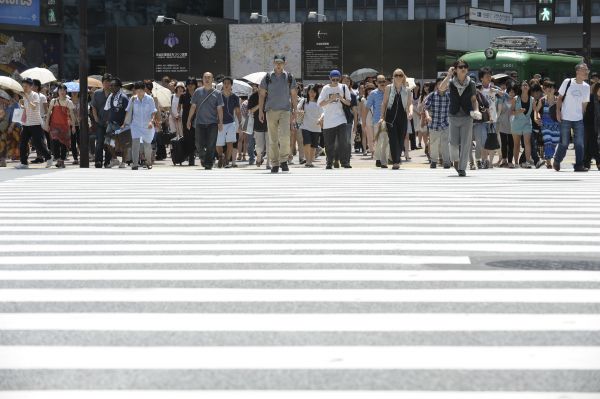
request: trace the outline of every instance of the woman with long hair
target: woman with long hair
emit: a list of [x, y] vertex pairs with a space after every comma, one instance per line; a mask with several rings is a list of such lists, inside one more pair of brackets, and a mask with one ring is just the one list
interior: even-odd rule
[[318, 98], [318, 89], [313, 85], [309, 85], [307, 89], [307, 94], [306, 98], [303, 98], [298, 105], [298, 115], [301, 115], [302, 121], [300, 128], [302, 133], [304, 148], [304, 152], [306, 159], [305, 167], [310, 168], [314, 167], [313, 162], [315, 158], [315, 153], [318, 147], [320, 134], [322, 130], [319, 121], [323, 113], [317, 102]]
[[56, 162], [56, 168], [65, 168], [65, 162], [67, 154], [67, 149], [71, 147], [71, 133], [75, 134], [76, 130], [75, 125], [74, 104], [67, 96], [67, 89], [66, 85], [62, 84], [58, 87], [58, 97], [50, 101], [47, 116], [47, 124], [51, 138], [53, 155]]
[[363, 134], [362, 137], [363, 153], [364, 157], [370, 154], [371, 159], [373, 159], [375, 154], [374, 139], [374, 135], [373, 126], [375, 122], [372, 120], [373, 114], [371, 109], [366, 106], [367, 100], [370, 93], [375, 89], [375, 85], [371, 83], [367, 83], [364, 87], [364, 95], [360, 98], [359, 105], [359, 115], [363, 115], [366, 111], [366, 118], [361, 121]]
[[530, 169], [533, 165], [531, 150], [531, 144], [532, 124], [531, 115], [534, 111], [534, 100], [529, 91], [530, 85], [524, 80], [515, 86], [516, 95], [512, 101], [512, 114], [514, 118], [511, 123], [514, 146], [513, 156], [516, 165], [519, 163], [521, 137], [523, 137], [524, 142], [526, 162], [521, 166]]

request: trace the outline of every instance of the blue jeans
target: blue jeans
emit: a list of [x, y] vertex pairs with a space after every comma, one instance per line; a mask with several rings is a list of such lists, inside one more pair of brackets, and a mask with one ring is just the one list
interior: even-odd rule
[[571, 129], [573, 129], [574, 135], [574, 140], [576, 159], [575, 167], [583, 167], [584, 147], [584, 125], [583, 120], [573, 121], [562, 120], [560, 124], [560, 134], [561, 132], [560, 142], [557, 147], [554, 156], [554, 162], [561, 163], [565, 157], [570, 141], [571, 133]]
[[247, 135], [248, 144], [247, 149], [248, 156], [249, 158], [249, 162], [254, 163], [255, 159], [256, 159], [255, 152], [255, 147], [256, 143], [255, 140], [254, 135]]

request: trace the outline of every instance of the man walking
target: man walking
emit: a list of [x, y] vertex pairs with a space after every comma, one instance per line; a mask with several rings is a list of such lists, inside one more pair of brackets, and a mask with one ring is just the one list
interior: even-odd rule
[[31, 138], [34, 147], [47, 163], [45, 167], [49, 168], [53, 166], [52, 157], [48, 149], [44, 140], [44, 133], [42, 129], [42, 120], [40, 112], [40, 99], [38, 94], [32, 90], [34, 83], [30, 77], [22, 81], [23, 91], [24, 89], [23, 102], [24, 109], [23, 111], [22, 124], [23, 128], [21, 133], [20, 144], [20, 164], [15, 167], [18, 169], [28, 169], [28, 158], [29, 152], [28, 143]]
[[296, 82], [293, 76], [289, 72], [284, 69], [286, 62], [285, 56], [278, 54], [274, 56], [274, 69], [263, 78], [260, 85], [259, 106], [259, 120], [264, 123], [265, 117], [263, 110], [265, 110], [268, 129], [269, 141], [269, 147], [268, 156], [272, 164], [271, 173], [278, 173], [280, 168], [284, 172], [289, 172], [288, 159], [290, 152], [290, 125], [295, 122], [295, 116], [297, 105], [297, 97]]
[[349, 159], [345, 155], [348, 144], [346, 134], [347, 119], [343, 109], [343, 105], [350, 106], [351, 102], [351, 97], [350, 90], [345, 84], [339, 84], [341, 77], [341, 73], [337, 70], [330, 71], [330, 79], [331, 83], [323, 87], [317, 102], [319, 106], [323, 109], [323, 131], [327, 160], [326, 169], [332, 169], [334, 159], [339, 159], [343, 162], [342, 167], [346, 168], [350, 168]]
[[104, 144], [107, 125], [107, 119], [108, 112], [104, 109], [108, 98], [111, 93], [110, 89], [112, 78], [110, 74], [105, 74], [102, 78], [102, 89], [94, 92], [92, 99], [92, 115], [96, 124], [96, 137], [95, 160], [95, 168], [102, 168], [103, 165], [103, 152], [105, 156], [104, 163], [106, 166], [110, 165], [111, 158], [111, 154], [109, 150], [105, 148]]
[[[218, 131], [217, 146], [217, 151], [219, 159], [219, 168], [223, 166], [227, 168], [236, 167], [236, 158], [232, 156], [234, 143], [237, 142], [237, 135], [242, 133], [240, 124], [242, 119], [240, 104], [240, 100], [238, 96], [232, 92], [233, 78], [229, 77], [225, 77], [222, 82], [223, 114], [223, 129]], [[225, 156], [223, 156], [223, 146], [226, 146]], [[236, 124], [236, 116], [238, 121]]]
[[451, 163], [449, 151], [449, 122], [448, 118], [450, 99], [449, 92], [440, 90], [440, 83], [444, 80], [441, 77], [436, 80], [436, 87], [434, 92], [429, 95], [425, 103], [425, 107], [424, 111], [430, 133], [430, 141], [431, 161], [430, 168], [434, 169], [437, 168], [437, 162], [440, 157], [440, 152], [443, 162], [444, 169], [449, 169]]
[[223, 98], [220, 91], [213, 88], [213, 74], [207, 71], [203, 76], [203, 86], [195, 91], [191, 101], [191, 105], [187, 122], [187, 128], [191, 130], [192, 124], [192, 118], [195, 113], [195, 128], [196, 148], [203, 167], [207, 170], [211, 170], [214, 163], [217, 139], [218, 132], [223, 130]]
[[364, 107], [362, 116], [363, 126], [366, 126], [369, 109], [372, 113], [373, 129], [375, 137], [375, 143], [374, 156], [376, 160], [376, 167], [387, 168], [389, 156], [389, 141], [388, 136], [385, 132], [380, 130], [381, 109], [381, 105], [383, 102], [384, 92], [387, 82], [384, 75], [378, 75], [376, 79], [377, 88], [370, 93], [367, 99], [366, 107]]
[[557, 102], [557, 119], [560, 124], [561, 138], [554, 155], [554, 161], [553, 166], [556, 171], [560, 171], [560, 164], [566, 155], [571, 135], [571, 129], [573, 129], [576, 160], [574, 168], [575, 172], [586, 172], [589, 170], [583, 165], [584, 157], [584, 129], [583, 116], [590, 99], [590, 86], [585, 82], [589, 73], [589, 68], [585, 63], [581, 63], [576, 66], [576, 78], [565, 79], [559, 89], [559, 96]]

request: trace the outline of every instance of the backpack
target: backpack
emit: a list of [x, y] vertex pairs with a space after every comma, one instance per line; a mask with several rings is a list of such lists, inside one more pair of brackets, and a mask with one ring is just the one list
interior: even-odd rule
[[[292, 74], [286, 71], [284, 72], [287, 76], [288, 85], [291, 91], [292, 87], [293, 79], [294, 79]], [[268, 88], [271, 82], [271, 73], [267, 73], [267, 75], [265, 76], [266, 82], [267, 90], [268, 92]]]

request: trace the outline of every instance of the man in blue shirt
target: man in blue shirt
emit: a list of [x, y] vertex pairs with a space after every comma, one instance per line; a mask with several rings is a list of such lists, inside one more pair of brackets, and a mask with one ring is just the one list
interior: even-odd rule
[[376, 79], [377, 88], [370, 93], [367, 99], [367, 103], [362, 116], [363, 126], [366, 126], [366, 122], [368, 111], [371, 110], [372, 112], [373, 130], [375, 138], [375, 151], [376, 166], [378, 167], [387, 168], [387, 165], [389, 157], [389, 144], [388, 135], [384, 132], [379, 130], [385, 126], [380, 126], [381, 111], [385, 88], [387, 82], [384, 75], [378, 75]]
[[[233, 79], [230, 77], [225, 77], [222, 82], [223, 114], [223, 129], [218, 132], [217, 143], [217, 152], [219, 160], [218, 167], [226, 166], [226, 168], [237, 167], [235, 156], [232, 157], [234, 143], [237, 143], [238, 135], [241, 134], [241, 128], [239, 124], [242, 118], [241, 115], [240, 100], [238, 96], [232, 92]], [[226, 152], [225, 157], [223, 157], [223, 146], [226, 146]], [[231, 164], [228, 162], [231, 158]], [[236, 124], [236, 116], [238, 121]]]

